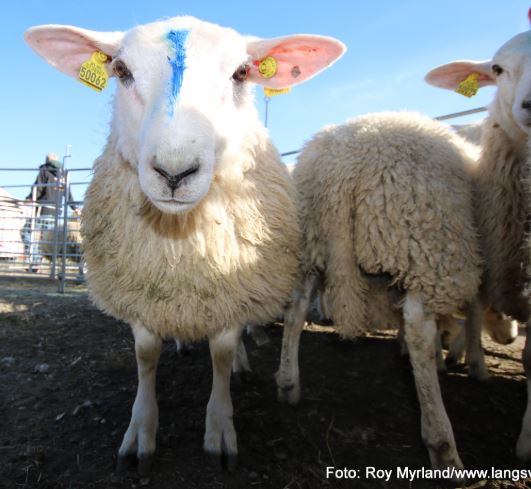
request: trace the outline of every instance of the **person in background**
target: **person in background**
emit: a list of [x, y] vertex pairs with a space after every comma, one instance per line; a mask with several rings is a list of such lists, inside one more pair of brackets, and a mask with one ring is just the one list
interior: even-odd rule
[[[46, 155], [45, 163], [39, 167], [39, 172], [29, 194], [25, 200], [32, 205], [32, 217], [28, 218], [21, 231], [21, 235], [24, 247], [27, 262], [29, 262], [29, 266], [26, 270], [34, 273], [38, 272], [42, 259], [39, 247], [40, 236], [45, 229], [53, 228], [56, 219], [62, 216], [62, 198], [64, 191], [63, 166], [56, 153], [50, 153]], [[76, 206], [69, 186], [67, 200], [75, 214], [80, 215], [80, 209]]]

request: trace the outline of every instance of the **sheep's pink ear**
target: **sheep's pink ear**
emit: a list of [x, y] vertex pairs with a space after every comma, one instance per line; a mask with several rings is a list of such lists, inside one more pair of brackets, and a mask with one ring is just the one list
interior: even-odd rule
[[250, 57], [250, 67], [248, 80], [271, 88], [286, 88], [308, 80], [331, 65], [345, 53], [346, 49], [345, 45], [334, 38], [312, 35], [294, 35], [285, 37], [263, 40], [250, 40], [247, 45], [247, 51]]
[[426, 82], [437, 87], [452, 90], [456, 90], [461, 82], [465, 80], [470, 75], [474, 73], [478, 73], [478, 86], [481, 87], [489, 85], [493, 85], [496, 83], [491, 70], [491, 60], [483, 62], [465, 61], [458, 61], [439, 66], [428, 72], [425, 78]]
[[51, 65], [60, 71], [70, 76], [77, 78], [82, 64], [88, 60], [94, 52], [101, 51], [112, 59], [119, 48], [123, 36], [122, 32], [97, 32], [71, 26], [53, 25], [44, 25], [30, 28], [24, 34], [25, 40], [31, 48]]

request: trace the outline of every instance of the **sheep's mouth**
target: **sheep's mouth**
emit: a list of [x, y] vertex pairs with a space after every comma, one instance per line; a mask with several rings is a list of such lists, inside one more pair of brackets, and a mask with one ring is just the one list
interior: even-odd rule
[[198, 201], [194, 200], [185, 201], [172, 198], [167, 199], [151, 199], [152, 204], [157, 208], [163, 213], [168, 214], [181, 214], [186, 213], [192, 209], [197, 205]]
[[172, 204], [179, 205], [190, 205], [195, 204], [196, 201], [186, 201], [180, 200], [173, 198], [169, 198], [171, 199], [156, 199], [155, 198], [154, 203], [160, 203], [172, 205]]

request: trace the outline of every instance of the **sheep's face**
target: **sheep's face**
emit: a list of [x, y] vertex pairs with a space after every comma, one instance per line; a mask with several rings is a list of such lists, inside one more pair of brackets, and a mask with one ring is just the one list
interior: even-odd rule
[[498, 50], [490, 63], [491, 74], [498, 88], [497, 96], [499, 109], [503, 111], [502, 116], [508, 117], [512, 116], [520, 128], [527, 133], [531, 132], [531, 32], [525, 32], [514, 37]]
[[509, 134], [518, 137], [522, 135], [531, 133], [531, 32], [524, 32], [512, 38], [499, 49], [492, 59], [484, 62], [458, 61], [440, 66], [430, 71], [426, 76], [426, 81], [438, 87], [456, 90], [461, 82], [471, 75], [475, 75], [479, 88], [488, 85], [496, 85], [497, 89], [496, 97], [493, 103], [493, 107], [496, 112], [498, 120]]
[[28, 30], [24, 35], [29, 45], [57, 69], [77, 78], [82, 64], [99, 50], [107, 55], [107, 73], [118, 78], [112, 127], [112, 140], [122, 154], [137, 171], [141, 189], [156, 207], [166, 213], [177, 213], [189, 211], [207, 194], [216, 171], [222, 165], [237, 161], [243, 151], [242, 143], [247, 134], [255, 130], [256, 113], [252, 103], [252, 83], [258, 83], [274, 89], [287, 87], [306, 81], [330, 65], [344, 53], [345, 45], [334, 39], [320, 36], [298, 35], [266, 40], [248, 39], [229, 29], [188, 17], [176, 17], [171, 19], [137, 27], [127, 32], [102, 33], [69, 26], [40, 26]]
[[241, 146], [241, 138], [246, 132], [245, 122], [249, 120], [246, 113], [254, 109], [250, 101], [250, 86], [233, 75], [248, 62], [245, 38], [231, 30], [189, 18], [177, 18], [171, 20], [139, 27], [127, 32], [110, 67], [119, 79], [113, 124], [119, 150], [138, 170], [140, 186], [155, 206], [167, 213], [183, 212], [192, 208], [206, 195], [218, 164]]

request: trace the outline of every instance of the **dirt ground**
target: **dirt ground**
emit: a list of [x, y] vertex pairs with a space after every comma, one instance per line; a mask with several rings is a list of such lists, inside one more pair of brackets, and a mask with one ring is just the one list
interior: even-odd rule
[[[370, 480], [364, 476], [356, 480], [325, 479], [326, 466], [364, 470], [368, 466], [385, 469], [429, 467], [429, 460], [420, 438], [419, 413], [413, 380], [407, 360], [402, 359], [393, 333], [384, 333], [352, 342], [340, 341], [333, 332], [305, 331], [301, 341], [302, 402], [297, 408], [278, 404], [273, 376], [277, 366], [282, 328], [278, 325], [266, 329], [272, 343], [259, 348], [246, 338], [254, 379], [245, 383], [232, 383], [235, 423], [239, 438], [240, 466], [231, 475], [208, 463], [201, 450], [205, 410], [211, 383], [211, 367], [207, 344], [201, 344], [188, 356], [178, 356], [172, 343], [165, 344], [158, 373], [160, 424], [157, 453], [151, 478], [139, 479], [133, 470], [120, 474], [115, 472], [116, 452], [128, 423], [137, 384], [132, 336], [127, 326], [99, 312], [91, 304], [83, 286], [68, 286], [66, 295], [57, 294], [55, 283], [0, 278], [0, 489], [43, 488], [111, 488], [204, 489], [208, 488], [307, 489], [344, 487], [435, 488], [450, 486], [446, 483], [432, 480]], [[525, 406], [525, 382], [519, 358], [524, 338], [507, 348], [486, 342], [487, 360], [494, 378], [484, 385], [467, 379], [464, 369], [441, 377], [443, 394], [463, 462], [467, 468], [517, 469], [514, 448]], [[531, 488], [531, 481], [475, 480], [465, 483], [468, 488]]]

